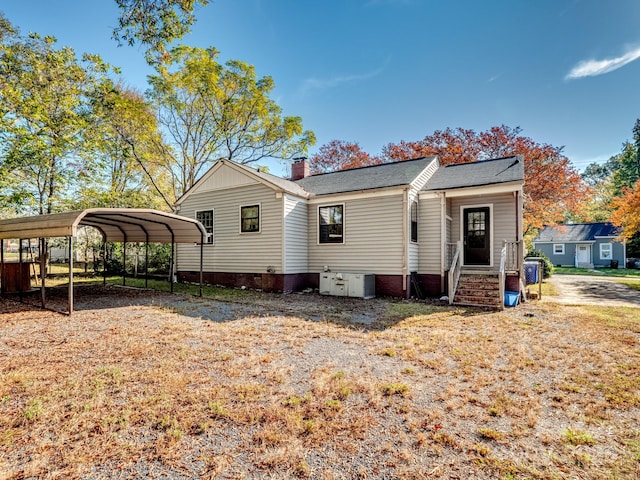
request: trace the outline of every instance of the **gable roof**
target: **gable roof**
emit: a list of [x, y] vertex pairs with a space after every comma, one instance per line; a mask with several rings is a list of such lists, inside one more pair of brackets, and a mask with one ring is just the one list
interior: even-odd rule
[[477, 186], [483, 186], [504, 183], [524, 181], [524, 162], [521, 155], [480, 161], [461, 164], [454, 164], [438, 168], [422, 190], [444, 190]]
[[615, 237], [619, 235], [621, 231], [618, 227], [608, 222], [599, 222], [597, 223], [573, 224], [568, 224], [553, 226], [545, 226], [539, 233], [537, 238], [532, 241], [537, 243], [552, 242], [558, 243], [567, 242], [593, 241], [598, 237]]
[[376, 165], [310, 176], [294, 181], [299, 186], [311, 194], [319, 195], [350, 192], [409, 185], [433, 162], [438, 160], [436, 156], [429, 156], [416, 159]]
[[308, 193], [294, 182], [271, 174], [259, 171], [251, 167], [226, 159], [218, 159], [211, 168], [188, 189], [181, 197], [177, 199], [174, 205], [179, 205], [187, 198], [205, 184], [210, 177], [223, 166], [227, 166], [277, 191], [281, 191], [305, 198], [308, 197]]

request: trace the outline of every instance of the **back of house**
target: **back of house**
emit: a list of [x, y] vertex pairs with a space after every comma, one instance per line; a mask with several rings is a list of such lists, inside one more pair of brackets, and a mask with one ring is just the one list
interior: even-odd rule
[[[321, 276], [329, 274], [343, 285], [359, 275], [374, 282], [376, 295], [409, 297], [418, 280], [428, 295], [437, 296], [445, 292], [449, 257], [456, 242], [464, 243], [463, 262], [488, 269], [497, 268], [502, 242], [522, 240], [522, 188], [524, 173], [521, 157], [512, 157], [449, 167], [441, 167], [436, 156], [415, 159], [311, 176], [305, 159], [293, 164], [291, 179], [283, 179], [228, 160], [219, 160], [176, 204], [176, 212], [202, 221], [209, 234], [204, 248], [204, 279], [207, 283], [285, 292], [320, 287]], [[199, 246], [179, 245], [176, 254], [178, 278], [184, 281], [197, 281], [200, 250]]]

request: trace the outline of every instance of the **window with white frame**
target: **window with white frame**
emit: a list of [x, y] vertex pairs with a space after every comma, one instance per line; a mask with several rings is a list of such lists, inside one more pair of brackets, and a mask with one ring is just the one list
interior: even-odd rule
[[319, 207], [319, 243], [344, 243], [344, 205], [333, 205], [329, 206], [323, 206]]
[[608, 243], [604, 244], [600, 244], [600, 259], [603, 260], [611, 260], [612, 258], [612, 245], [611, 243]]
[[260, 204], [257, 205], [243, 206], [240, 207], [241, 227], [241, 233], [256, 233], [260, 232]]
[[214, 213], [213, 209], [209, 210], [196, 211], [196, 218], [204, 227], [207, 233], [207, 235], [205, 239], [205, 243], [213, 244], [214, 217]]
[[565, 253], [565, 245], [563, 244], [554, 244], [553, 247], [553, 254], [556, 255], [564, 255]]

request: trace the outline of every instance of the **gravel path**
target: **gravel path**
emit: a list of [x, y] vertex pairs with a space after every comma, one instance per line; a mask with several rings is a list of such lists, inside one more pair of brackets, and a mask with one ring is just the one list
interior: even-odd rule
[[640, 291], [635, 290], [610, 278], [606, 278], [599, 276], [554, 274], [550, 280], [558, 288], [559, 296], [546, 296], [543, 300], [569, 305], [595, 305], [617, 307], [640, 307]]

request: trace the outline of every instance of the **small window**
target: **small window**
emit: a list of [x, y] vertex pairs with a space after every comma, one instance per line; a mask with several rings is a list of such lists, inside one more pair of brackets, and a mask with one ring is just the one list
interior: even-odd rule
[[260, 231], [260, 205], [253, 205], [249, 206], [241, 206], [240, 210], [241, 222], [241, 233], [255, 233]]
[[565, 253], [565, 245], [563, 244], [554, 244], [553, 247], [553, 251], [554, 255], [564, 255]]
[[329, 206], [319, 207], [319, 243], [344, 243], [344, 232], [343, 228], [344, 216], [344, 205], [335, 205]]
[[202, 211], [196, 211], [196, 218], [204, 227], [207, 233], [205, 243], [213, 244], [214, 215], [213, 210], [204, 210]]
[[418, 203], [414, 201], [411, 205], [410, 215], [411, 225], [411, 241], [418, 243]]
[[612, 246], [611, 242], [606, 244], [600, 244], [600, 259], [603, 260], [611, 260], [612, 258]]

